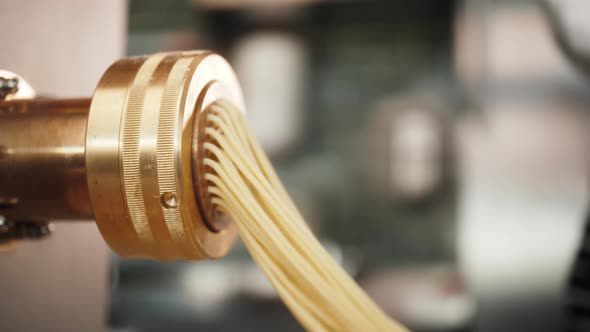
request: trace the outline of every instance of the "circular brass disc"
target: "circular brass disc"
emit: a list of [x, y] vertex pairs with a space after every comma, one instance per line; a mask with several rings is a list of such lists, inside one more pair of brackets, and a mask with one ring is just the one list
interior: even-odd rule
[[242, 95], [236, 78], [229, 64], [221, 56], [203, 51], [157, 54], [147, 57], [126, 58], [116, 62], [106, 71], [99, 83], [93, 98], [89, 113], [86, 146], [86, 165], [89, 190], [97, 224], [105, 240], [115, 252], [123, 256], [138, 258], [153, 258], [161, 260], [218, 258], [224, 256], [233, 245], [236, 235], [235, 227], [230, 223], [214, 229], [199, 210], [197, 177], [194, 173], [193, 161], [199, 142], [198, 134], [193, 128], [198, 128], [199, 114], [216, 100], [225, 99], [244, 109]]

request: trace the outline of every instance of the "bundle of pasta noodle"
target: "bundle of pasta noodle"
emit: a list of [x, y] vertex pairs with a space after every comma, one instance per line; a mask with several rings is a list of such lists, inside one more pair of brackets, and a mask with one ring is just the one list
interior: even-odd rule
[[408, 331], [405, 327], [387, 316], [329, 255], [309, 229], [281, 183], [269, 161], [255, 139], [242, 113], [229, 102], [219, 101], [211, 106], [202, 116], [206, 116], [202, 145], [204, 178], [207, 184], [208, 201], [212, 209], [230, 217], [236, 225], [242, 239], [254, 260], [271, 282], [283, 301], [307, 331]]

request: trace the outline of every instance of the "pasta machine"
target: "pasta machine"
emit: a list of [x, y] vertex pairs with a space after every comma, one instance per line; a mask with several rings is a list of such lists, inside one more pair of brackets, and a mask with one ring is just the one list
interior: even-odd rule
[[199, 184], [197, 154], [199, 114], [218, 99], [228, 100], [243, 109], [242, 96], [238, 82], [230, 66], [221, 56], [205, 51], [194, 51], [125, 58], [116, 62], [107, 70], [98, 84], [93, 97], [84, 99], [53, 99], [34, 97], [33, 89], [18, 75], [5, 71], [0, 72], [0, 240], [5, 243], [20, 239], [40, 238], [50, 234], [50, 221], [95, 220], [103, 237], [112, 249], [123, 256], [164, 260], [217, 258], [225, 255], [231, 247], [236, 236], [233, 226], [216, 215], [209, 215], [200, 199], [202, 188]]

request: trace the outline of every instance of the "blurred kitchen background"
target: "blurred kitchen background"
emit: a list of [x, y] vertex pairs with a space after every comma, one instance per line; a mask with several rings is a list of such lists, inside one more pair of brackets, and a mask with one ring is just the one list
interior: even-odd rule
[[[580, 253], [590, 199], [590, 3], [586, 0], [425, 0], [403, 1], [381, 0], [348, 1], [340, 0], [142, 0], [93, 2], [60, 0], [49, 6], [43, 1], [26, 0], [24, 7], [46, 6], [46, 10], [22, 11], [22, 15], [44, 16], [62, 10], [94, 17], [90, 22], [103, 32], [119, 28], [128, 30], [126, 40], [119, 38], [98, 73], [125, 51], [129, 55], [188, 49], [211, 49], [225, 56], [235, 68], [244, 90], [250, 123], [315, 234], [386, 312], [417, 332], [509, 332], [590, 331], [590, 301], [590, 289], [582, 280], [590, 275], [590, 250]], [[90, 286], [101, 295], [70, 301], [68, 291], [39, 300], [51, 308], [54, 302], [71, 302], [87, 309], [99, 307], [97, 323], [83, 330], [136, 331], [302, 331], [239, 243], [228, 257], [218, 261], [165, 263], [128, 260], [110, 254], [109, 261], [92, 258], [106, 276]], [[98, 46], [113, 39], [91, 33], [82, 36], [98, 48], [91, 54], [105, 54]], [[34, 321], [38, 317], [4, 301], [0, 306]], [[96, 77], [80, 69], [69, 74]], [[29, 77], [25, 69], [5, 68]], [[56, 236], [70, 225], [58, 225]], [[75, 21], [83, 27], [85, 18]]]

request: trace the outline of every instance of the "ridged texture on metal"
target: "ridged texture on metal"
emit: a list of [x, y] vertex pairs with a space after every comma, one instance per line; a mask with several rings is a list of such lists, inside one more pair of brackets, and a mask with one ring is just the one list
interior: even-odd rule
[[129, 91], [128, 96], [123, 115], [120, 137], [120, 153], [122, 164], [123, 191], [129, 214], [138, 236], [141, 241], [153, 241], [153, 236], [147, 218], [145, 204], [142, 193], [141, 168], [139, 155], [141, 127], [144, 101], [147, 87], [152, 76], [157, 66], [163, 58], [161, 55], [149, 58], [140, 69]]
[[[225, 98], [241, 104], [241, 95], [237, 81], [227, 62], [214, 53], [190, 52], [157, 54], [149, 57], [128, 58], [115, 63], [103, 76], [95, 93], [90, 111], [86, 147], [86, 158], [88, 173], [88, 185], [97, 223], [104, 238], [118, 254], [129, 257], [164, 260], [217, 258], [226, 254], [233, 244], [235, 232], [232, 226], [214, 233], [208, 228], [200, 213], [194, 188], [200, 185], [193, 180], [193, 128], [198, 126], [198, 114], [217, 98]], [[222, 93], [210, 93], [208, 89], [213, 85], [223, 85]]]

